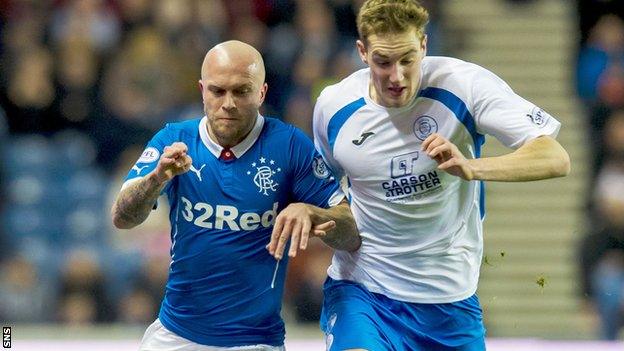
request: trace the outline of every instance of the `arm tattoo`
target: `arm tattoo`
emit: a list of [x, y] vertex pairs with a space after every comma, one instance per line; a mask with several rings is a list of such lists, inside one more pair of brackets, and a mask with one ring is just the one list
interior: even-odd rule
[[129, 185], [120, 192], [114, 205], [112, 210], [113, 220], [116, 226], [123, 228], [131, 228], [143, 222], [148, 216], [161, 191], [164, 187], [166, 183], [158, 183], [154, 177], [147, 176]]

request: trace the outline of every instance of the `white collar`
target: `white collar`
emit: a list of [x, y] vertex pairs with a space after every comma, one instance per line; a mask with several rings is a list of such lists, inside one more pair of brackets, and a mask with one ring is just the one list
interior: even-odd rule
[[[236, 158], [240, 158], [244, 153], [250, 149], [258, 138], [262, 130], [264, 123], [264, 118], [262, 115], [258, 114], [253, 127], [249, 134], [238, 144], [232, 147], [231, 150]], [[199, 131], [201, 140], [208, 149], [216, 158], [220, 157], [221, 153], [224, 148], [213, 140], [209, 135], [207, 127], [207, 117], [205, 115], [199, 123]]]

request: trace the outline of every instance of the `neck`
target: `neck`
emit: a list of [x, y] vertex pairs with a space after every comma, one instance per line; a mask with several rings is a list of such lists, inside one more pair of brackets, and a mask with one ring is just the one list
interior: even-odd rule
[[226, 137], [215, 134], [211, 128], [209, 123], [207, 123], [206, 126], [209, 135], [212, 140], [225, 149], [230, 149], [235, 146], [239, 144], [247, 137], [253, 128], [255, 123], [250, 126], [248, 130], [241, 135], [237, 135], [230, 137]]
[[378, 95], [375, 88], [371, 78], [371, 80], [369, 82], [369, 95], [372, 100], [376, 103], [383, 106], [382, 102], [379, 100]]

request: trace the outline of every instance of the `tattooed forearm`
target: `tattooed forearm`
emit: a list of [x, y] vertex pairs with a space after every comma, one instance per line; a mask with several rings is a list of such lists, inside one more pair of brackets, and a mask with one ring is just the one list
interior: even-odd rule
[[337, 250], [354, 251], [360, 248], [361, 242], [361, 238], [358, 232], [356, 224], [354, 220], [348, 204], [344, 203], [326, 210], [326, 214], [323, 216], [322, 221], [333, 219], [336, 223], [336, 228], [327, 232], [327, 234], [321, 238], [325, 244]]
[[112, 216], [114, 225], [118, 228], [123, 229], [128, 229], [136, 226], [143, 222], [148, 216], [160, 193], [166, 183], [159, 182], [155, 177], [149, 175], [129, 185], [120, 192], [112, 209]]

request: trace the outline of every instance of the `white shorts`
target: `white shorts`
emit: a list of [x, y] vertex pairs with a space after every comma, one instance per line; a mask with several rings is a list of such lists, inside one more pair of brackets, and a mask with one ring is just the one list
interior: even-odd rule
[[142, 340], [139, 351], [285, 351], [284, 346], [254, 345], [231, 347], [221, 347], [204, 345], [196, 343], [179, 336], [168, 330], [162, 325], [159, 318], [147, 328]]

